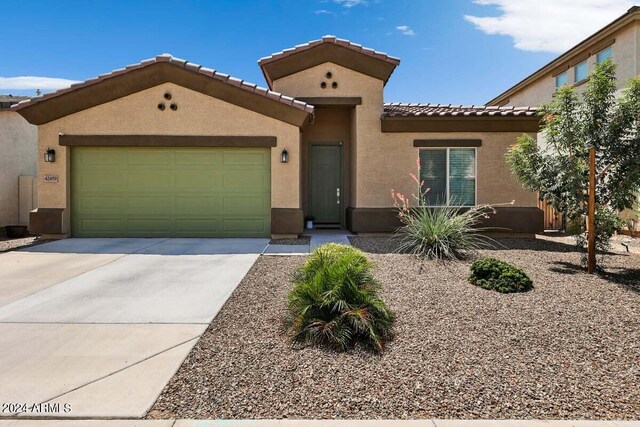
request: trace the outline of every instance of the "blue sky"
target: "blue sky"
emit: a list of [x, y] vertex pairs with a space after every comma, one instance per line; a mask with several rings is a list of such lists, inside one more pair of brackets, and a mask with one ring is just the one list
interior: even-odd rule
[[[29, 76], [83, 80], [165, 52], [261, 85], [266, 85], [256, 61], [263, 56], [328, 34], [332, 34], [399, 57], [402, 61], [385, 88], [385, 102], [484, 103], [557, 56], [560, 52], [625, 12], [630, 4], [628, 0], [564, 0], [561, 5], [555, 0], [339, 0], [229, 0], [137, 1], [129, 0], [87, 1], [5, 0], [0, 3], [0, 14], [8, 25], [0, 39], [0, 93], [33, 94], [35, 82], [27, 79], [19, 86], [15, 78]], [[567, 21], [562, 15], [585, 9], [590, 14]]]

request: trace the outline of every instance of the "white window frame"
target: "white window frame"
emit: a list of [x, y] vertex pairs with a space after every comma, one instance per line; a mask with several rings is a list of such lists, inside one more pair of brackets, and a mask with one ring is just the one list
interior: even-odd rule
[[[568, 84], [569, 82], [568, 83], [569, 78], [568, 71], [565, 71], [555, 76], [554, 80], [555, 84], [556, 90]], [[563, 84], [559, 85], [558, 82], [559, 77], [564, 76], [562, 75], [566, 76], [566, 82]]]
[[[589, 69], [588, 60], [586, 59], [582, 61], [574, 66], [574, 82], [577, 84], [585, 81], [588, 80], [589, 74]], [[583, 65], [586, 67], [586, 74], [584, 78], [578, 79], [578, 67]]]
[[610, 51], [609, 57], [606, 59], [613, 59], [613, 47], [611, 46], [609, 46], [605, 48], [596, 53], [596, 64], [600, 64], [605, 61], [601, 61], [599, 60], [599, 56], [603, 53], [608, 50]]
[[[425, 147], [420, 149], [420, 151], [426, 150], [435, 151], [446, 150], [446, 169], [445, 173], [446, 177], [446, 203], [449, 204], [450, 200], [450, 150], [468, 150], [472, 149], [474, 152], [474, 197], [473, 204], [469, 205], [459, 205], [453, 206], [461, 208], [477, 206], [478, 190], [478, 170], [477, 166], [478, 162], [478, 152], [477, 147]], [[443, 207], [447, 205], [425, 205], [428, 207]], [[421, 175], [421, 171], [419, 171], [419, 179], [422, 179]]]

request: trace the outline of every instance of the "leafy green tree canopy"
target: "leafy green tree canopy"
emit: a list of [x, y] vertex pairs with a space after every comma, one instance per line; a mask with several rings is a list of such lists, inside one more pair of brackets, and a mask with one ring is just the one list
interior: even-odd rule
[[608, 60], [597, 66], [590, 75], [583, 95], [579, 96], [575, 88], [568, 86], [560, 88], [554, 96], [552, 102], [541, 107], [541, 137], [539, 143], [529, 135], [519, 137], [516, 144], [509, 149], [506, 159], [512, 170], [524, 187], [536, 192], [557, 210], [565, 214], [569, 220], [584, 227], [584, 219], [587, 213], [587, 206], [589, 179], [589, 148], [594, 147], [596, 151], [596, 226], [598, 247], [605, 248], [619, 221], [617, 215], [619, 211], [632, 207], [640, 184], [640, 134], [638, 129], [640, 114], [640, 79], [632, 79], [620, 93], [616, 89], [615, 64]]

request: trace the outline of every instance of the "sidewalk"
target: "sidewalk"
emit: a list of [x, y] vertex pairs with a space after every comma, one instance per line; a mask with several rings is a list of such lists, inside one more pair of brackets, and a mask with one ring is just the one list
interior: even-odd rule
[[582, 421], [564, 420], [558, 421], [524, 420], [394, 420], [390, 421], [382, 420], [0, 420], [0, 427], [121, 427], [299, 427], [432, 427], [640, 427], [640, 421]]

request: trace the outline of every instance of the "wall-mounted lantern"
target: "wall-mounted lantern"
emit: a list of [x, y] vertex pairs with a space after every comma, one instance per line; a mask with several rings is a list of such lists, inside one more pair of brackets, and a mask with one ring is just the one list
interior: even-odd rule
[[45, 152], [44, 157], [45, 162], [55, 162], [55, 150], [51, 148], [50, 148]]
[[289, 158], [288, 151], [285, 149], [284, 148], [281, 154], [281, 163], [288, 163]]

